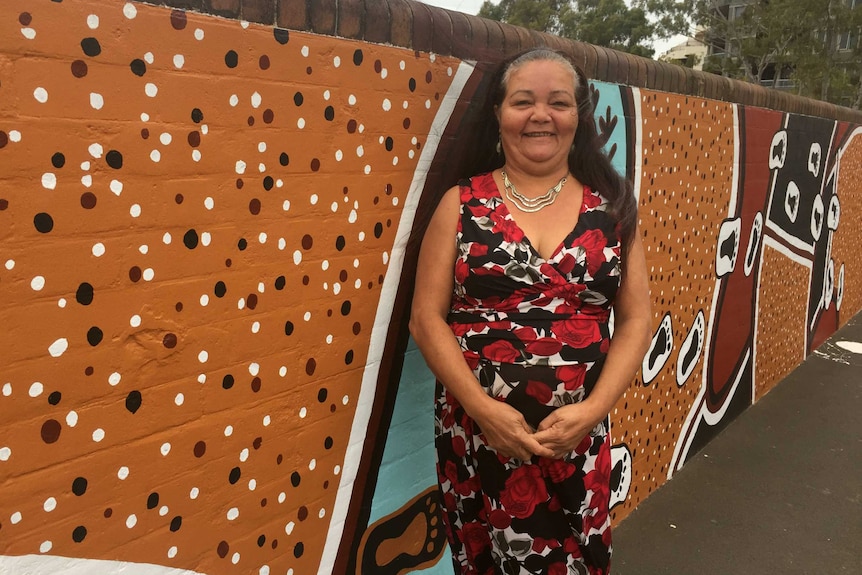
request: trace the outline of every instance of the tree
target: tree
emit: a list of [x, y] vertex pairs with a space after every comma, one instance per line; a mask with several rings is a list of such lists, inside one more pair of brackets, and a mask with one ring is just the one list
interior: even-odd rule
[[623, 0], [501, 0], [496, 4], [486, 0], [479, 11], [480, 16], [558, 35], [651, 58], [654, 52], [650, 45], [652, 39], [667, 37], [677, 33], [688, 33], [690, 27], [686, 15], [693, 0], [634, 0], [630, 6]]

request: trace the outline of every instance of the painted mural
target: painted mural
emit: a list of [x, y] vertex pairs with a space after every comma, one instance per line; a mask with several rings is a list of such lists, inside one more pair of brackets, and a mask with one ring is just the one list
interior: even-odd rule
[[[0, 573], [79, 572], [169, 574], [452, 574], [438, 508], [432, 434], [433, 378], [405, 330], [416, 234], [444, 188], [457, 134], [488, 68], [480, 63], [394, 47], [322, 36], [134, 3], [4, 1], [0, 6], [0, 461]], [[857, 248], [862, 205], [862, 129], [846, 123], [594, 81], [597, 126], [617, 169], [635, 183], [652, 292], [655, 333], [640, 374], [612, 413], [613, 514], [620, 521], [748, 406], [760, 398], [862, 307], [862, 255]]]

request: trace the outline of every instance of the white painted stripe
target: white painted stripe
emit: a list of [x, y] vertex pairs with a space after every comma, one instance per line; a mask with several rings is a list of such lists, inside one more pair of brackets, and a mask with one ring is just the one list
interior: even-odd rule
[[639, 202], [642, 176], [642, 159], [643, 155], [642, 148], [642, 102], [639, 88], [631, 87], [632, 92], [634, 121], [634, 147], [633, 151], [635, 166], [634, 164], [633, 191], [637, 201]]
[[[205, 575], [205, 573], [151, 564], [91, 559], [82, 559], [48, 555], [30, 555], [18, 556], [0, 556], [0, 574], [19, 575], [91, 575], [95, 574], [104, 575]], [[169, 561], [166, 550], [164, 550], [165, 561]]]
[[465, 85], [475, 70], [475, 63], [462, 61], [444, 98], [430, 128], [427, 141], [421, 152], [401, 216], [391, 254], [389, 266], [383, 283], [370, 340], [366, 363], [339, 486], [322, 557], [317, 571], [318, 575], [328, 575], [332, 573], [343, 533], [347, 513], [353, 493], [355, 479], [358, 470], [374, 400], [379, 370], [395, 300], [399, 285], [406, 246], [412, 229], [416, 210], [426, 178], [442, 136]]

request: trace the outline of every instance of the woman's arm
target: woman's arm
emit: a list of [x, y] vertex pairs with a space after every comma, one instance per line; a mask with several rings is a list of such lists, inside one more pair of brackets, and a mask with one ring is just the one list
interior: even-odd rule
[[533, 454], [551, 456], [552, 452], [538, 443], [532, 436], [532, 430], [517, 410], [488, 396], [465, 361], [460, 347], [447, 322], [454, 285], [454, 266], [457, 256], [456, 234], [460, 207], [460, 191], [457, 186], [446, 192], [431, 219], [420, 248], [409, 330], [434, 375], [457, 400], [473, 420], [477, 422], [488, 444], [504, 456], [528, 460]]
[[650, 342], [651, 312], [647, 270], [639, 230], [636, 229], [624, 254], [621, 282], [614, 304], [614, 332], [602, 371], [589, 397], [579, 403], [559, 408], [541, 422], [535, 437], [540, 443], [554, 451], [557, 457], [561, 457], [576, 447], [587, 433], [598, 423], [604, 419], [631, 383], [641, 364]]

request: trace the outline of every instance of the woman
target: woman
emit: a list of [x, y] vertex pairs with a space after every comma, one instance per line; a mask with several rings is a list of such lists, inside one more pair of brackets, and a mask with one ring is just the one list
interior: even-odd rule
[[[486, 106], [487, 124], [498, 148], [474, 177], [447, 191], [434, 213], [420, 250], [410, 330], [438, 382], [435, 414], [438, 475], [444, 499], [444, 518], [457, 574], [608, 573], [610, 553], [608, 413], [635, 376], [648, 345], [650, 317], [648, 289], [643, 250], [636, 228], [636, 203], [629, 185], [617, 175], [602, 150], [596, 132], [587, 80], [562, 53], [536, 48], [503, 63], [492, 81]], [[613, 305], [615, 332], [611, 342], [608, 322]], [[478, 144], [494, 148], [493, 140]]]

